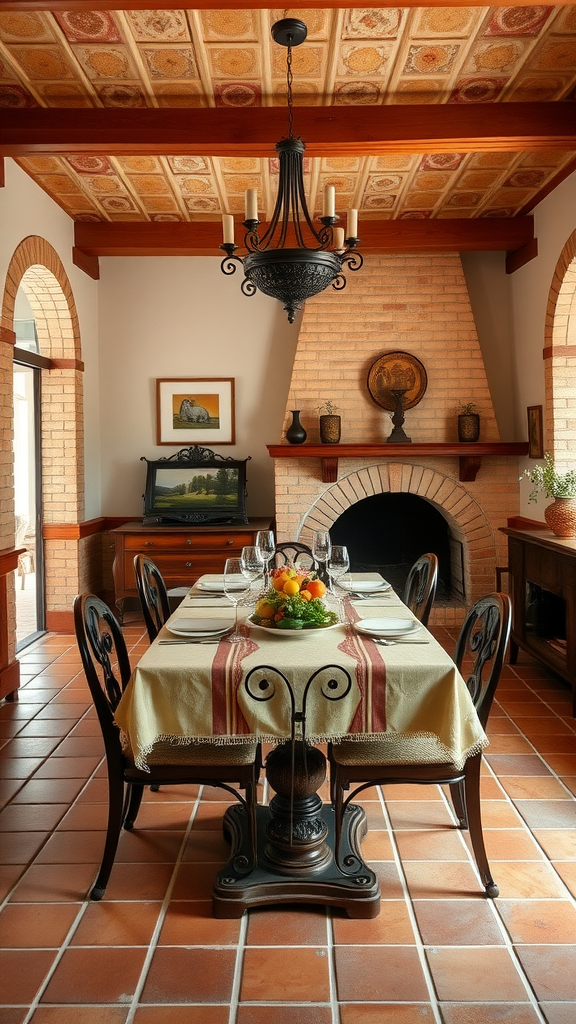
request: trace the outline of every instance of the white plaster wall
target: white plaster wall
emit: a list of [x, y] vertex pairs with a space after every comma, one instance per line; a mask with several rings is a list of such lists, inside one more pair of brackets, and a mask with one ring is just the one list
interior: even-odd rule
[[100, 413], [98, 383], [98, 284], [72, 264], [73, 221], [47, 194], [36, 185], [14, 161], [8, 158], [5, 162], [6, 180], [5, 188], [0, 188], [0, 281], [3, 290], [9, 263], [17, 247], [28, 235], [37, 235], [46, 239], [59, 255], [70, 281], [77, 308], [81, 334], [82, 356], [85, 366], [84, 387], [86, 520], [100, 515]]
[[156, 446], [155, 378], [230, 377], [235, 379], [236, 417], [236, 445], [207, 445], [224, 456], [251, 458], [247, 468], [248, 512], [251, 516], [274, 514], [274, 467], [265, 444], [279, 443], [300, 321], [290, 326], [280, 303], [259, 293], [247, 298], [240, 293], [241, 273], [226, 278], [220, 271], [220, 257], [199, 258], [101, 258], [99, 323], [100, 331], [102, 415], [102, 514], [141, 517], [146, 465], [138, 460], [143, 456], [153, 459], [169, 456], [185, 445]]
[[[573, 173], [539, 204], [535, 211], [535, 234], [538, 240], [538, 257], [510, 276], [517, 428], [519, 437], [527, 437], [526, 408], [530, 405], [545, 405], [544, 365], [542, 355], [545, 342], [544, 332], [547, 303], [555, 268], [565, 243], [576, 227], [576, 173]], [[527, 480], [521, 484], [521, 514], [533, 519], [543, 519], [543, 510], [548, 501], [541, 496], [537, 504], [528, 503], [528, 494], [532, 488]], [[534, 467], [534, 459], [521, 460], [521, 469]]]

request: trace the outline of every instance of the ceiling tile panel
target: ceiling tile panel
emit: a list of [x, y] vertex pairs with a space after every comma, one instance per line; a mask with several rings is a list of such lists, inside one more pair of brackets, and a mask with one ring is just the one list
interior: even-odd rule
[[85, 42], [112, 43], [118, 43], [122, 41], [122, 37], [115, 21], [113, 14], [105, 11], [100, 12], [92, 11], [71, 11], [64, 13], [57, 13], [55, 17], [68, 41], [72, 43]]
[[40, 13], [31, 12], [27, 13], [15, 12], [0, 13], [0, 39], [6, 42], [19, 43], [33, 43], [54, 42], [54, 35], [50, 28], [50, 24], [46, 16]]
[[157, 42], [176, 43], [190, 40], [189, 28], [184, 11], [154, 10], [152, 11], [127, 11], [126, 15], [133, 35], [137, 42]]

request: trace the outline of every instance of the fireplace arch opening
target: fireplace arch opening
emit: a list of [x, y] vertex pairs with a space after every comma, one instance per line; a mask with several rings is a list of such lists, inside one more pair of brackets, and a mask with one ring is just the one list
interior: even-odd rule
[[330, 528], [332, 543], [346, 545], [350, 554], [351, 571], [378, 571], [389, 581], [397, 592], [402, 593], [410, 567], [423, 553], [432, 552], [437, 555], [439, 562], [437, 601], [447, 602], [454, 598], [462, 600], [463, 558], [462, 544], [451, 534], [448, 522], [438, 509], [426, 499], [414, 494], [386, 492], [366, 497], [356, 502], [344, 511]]

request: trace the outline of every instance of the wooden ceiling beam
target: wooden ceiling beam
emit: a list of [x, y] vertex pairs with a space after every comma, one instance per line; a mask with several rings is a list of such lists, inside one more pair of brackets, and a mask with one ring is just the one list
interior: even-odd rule
[[[533, 238], [533, 217], [512, 218], [403, 220], [386, 221], [378, 220], [361, 220], [359, 227], [361, 239], [359, 249], [364, 255], [409, 252], [499, 251], [513, 252], [527, 245]], [[87, 256], [218, 256], [222, 236], [221, 225], [216, 222], [178, 222], [133, 223], [76, 222], [74, 244], [77, 250]], [[237, 242], [241, 241], [243, 228], [237, 223]], [[239, 249], [237, 254], [242, 255], [244, 250]]]
[[[2, 11], [95, 11], [118, 10], [158, 10], [159, 0], [2, 0], [1, 7]], [[246, 0], [196, 0], [195, 10], [246, 10]], [[307, 0], [302, 6], [294, 5], [290, 11], [318, 9], [338, 9], [342, 7], [342, 0]], [[407, 8], [418, 7], [447, 7], [446, 0], [404, 0], [402, 6]], [[450, 7], [475, 7], [486, 6], [486, 0], [451, 0]], [[250, 0], [249, 8], [254, 10], [271, 9], [270, 0]], [[183, 5], [182, 0], [161, 0], [161, 9], [182, 9]], [[366, 8], [366, 0], [347, 0], [346, 8]], [[510, 0], [492, 0], [491, 7], [510, 7]], [[533, 0], [515, 0], [514, 6], [537, 6]], [[556, 6], [569, 6], [572, 0], [556, 0]]]
[[[576, 150], [576, 120], [573, 103], [527, 103], [372, 106], [352, 107], [297, 107], [294, 116], [296, 133], [305, 139], [308, 156], [365, 155], [399, 153], [563, 150]], [[88, 109], [64, 108], [3, 110], [0, 125], [0, 156], [94, 153], [110, 155], [137, 155], [271, 156], [276, 142], [287, 131], [286, 111], [275, 107], [252, 109]]]

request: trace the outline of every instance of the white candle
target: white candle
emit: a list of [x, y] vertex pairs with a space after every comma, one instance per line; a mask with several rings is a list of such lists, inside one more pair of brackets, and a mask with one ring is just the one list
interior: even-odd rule
[[335, 187], [329, 185], [324, 188], [323, 215], [325, 217], [331, 217], [335, 216]]
[[358, 227], [358, 210], [351, 208], [348, 212], [347, 223], [348, 233], [348, 237], [357, 237]]
[[223, 234], [223, 244], [234, 244], [234, 219], [232, 215], [228, 214], [222, 214]]
[[247, 189], [245, 193], [245, 220], [258, 220], [257, 189]]
[[344, 240], [344, 228], [340, 227], [336, 227], [333, 233], [333, 237], [334, 249], [336, 250], [345, 249]]

